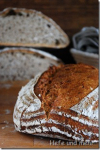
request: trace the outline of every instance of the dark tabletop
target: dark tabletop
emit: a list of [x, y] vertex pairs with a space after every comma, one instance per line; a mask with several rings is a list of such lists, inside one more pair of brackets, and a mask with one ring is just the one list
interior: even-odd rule
[[60, 58], [66, 63], [74, 63], [74, 61], [69, 51], [69, 50], [72, 46], [72, 41], [71, 41], [73, 34], [74, 34], [80, 31], [82, 28], [87, 26], [88, 27], [93, 26], [97, 28], [98, 28], [98, 18], [99, 8], [99, 4], [98, 0], [0, 0], [0, 11], [7, 7], [14, 7], [23, 8], [34, 9], [40, 11], [46, 15], [51, 18], [67, 33], [69, 37], [71, 42], [69, 46], [67, 48], [60, 50], [58, 50], [42, 49], [51, 53], [52, 53]]

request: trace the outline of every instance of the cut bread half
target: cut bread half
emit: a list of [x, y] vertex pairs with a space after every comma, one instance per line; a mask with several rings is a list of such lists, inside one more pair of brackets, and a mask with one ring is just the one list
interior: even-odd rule
[[15, 80], [24, 80], [33, 78], [36, 74], [41, 73], [47, 69], [49, 67], [53, 65], [59, 66], [58, 65], [62, 64], [62, 62], [56, 57], [48, 53], [38, 50], [38, 51], [34, 49], [30, 48], [6, 48], [1, 51], [0, 52], [0, 81]]
[[63, 48], [69, 45], [69, 39], [66, 33], [51, 19], [40, 12], [39, 12], [35, 10], [19, 8], [5, 8], [0, 14], [0, 45], [9, 46], [25, 46], [38, 47], [57, 48]]

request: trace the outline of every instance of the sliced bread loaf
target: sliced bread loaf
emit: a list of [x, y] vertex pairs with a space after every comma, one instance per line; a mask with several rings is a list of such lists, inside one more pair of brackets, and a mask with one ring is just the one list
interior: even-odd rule
[[65, 47], [69, 44], [69, 40], [68, 36], [64, 32], [54, 21], [40, 12], [34, 10], [18, 8], [6, 8], [8, 9], [4, 9], [0, 14], [0, 45], [15, 46], [23, 46], [42, 47], [47, 47], [52, 48], [50, 47], [57, 48], [61, 48]]
[[42, 73], [42, 72], [46, 70], [49, 66], [56, 65], [56, 66], [62, 63], [59, 59], [52, 55], [48, 53], [38, 50], [38, 51], [34, 49], [30, 48], [6, 48], [1, 51], [0, 52], [0, 81], [13, 80], [21, 80], [30, 79], [34, 77], [34, 76], [40, 72]]

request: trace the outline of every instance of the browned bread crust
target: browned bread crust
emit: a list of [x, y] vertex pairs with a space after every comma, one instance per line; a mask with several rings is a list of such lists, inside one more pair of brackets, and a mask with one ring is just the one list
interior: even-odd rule
[[46, 71], [42, 75], [38, 76], [21, 90], [14, 110], [14, 115], [13, 115], [15, 126], [18, 131], [32, 134], [37, 135], [68, 140], [86, 141], [96, 143], [99, 139], [99, 134], [98, 117], [97, 113], [98, 109], [98, 69], [94, 68], [94, 67], [83, 64], [73, 64], [69, 65], [62, 65], [57, 67], [55, 66], [51, 67]]
[[66, 110], [78, 103], [87, 95], [94, 89], [98, 86], [98, 69], [94, 68], [94, 67], [82, 64], [71, 64], [69, 65], [64, 65], [57, 67], [54, 66], [42, 74], [37, 83], [35, 86], [35, 92], [38, 97], [39, 94], [42, 96], [38, 98], [42, 99], [41, 100], [47, 113], [50, 112], [50, 111], [53, 106], [53, 110], [54, 109], [60, 106], [64, 109]]

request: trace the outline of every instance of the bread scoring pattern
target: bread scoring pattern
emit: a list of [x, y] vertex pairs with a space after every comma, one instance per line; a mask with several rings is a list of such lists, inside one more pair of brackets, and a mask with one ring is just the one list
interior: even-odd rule
[[[15, 106], [13, 118], [16, 130], [23, 132], [37, 135], [50, 137], [63, 139], [68, 140], [87, 141], [98, 142], [99, 137], [98, 112], [98, 81], [89, 89], [89, 93], [72, 106], [66, 109], [63, 107], [62, 102], [59, 106], [54, 104], [55, 102], [54, 100], [49, 110], [48, 115], [47, 115], [43, 100], [41, 97], [42, 93], [44, 97], [44, 93], [39, 92], [42, 90], [38, 90], [35, 94], [36, 86], [39, 88], [41, 86], [38, 86], [40, 82], [41, 78], [43, 81], [44, 75], [46, 73], [47, 76], [47, 72], [43, 72], [45, 73], [44, 74], [36, 76], [36, 78], [32, 79], [27, 85], [23, 87], [19, 93], [18, 99]], [[91, 70], [90, 74], [91, 73], [95, 72], [97, 77], [98, 71], [94, 67], [92, 68], [89, 66], [81, 64], [74, 66], [79, 67], [79, 66], [83, 67], [87, 67]], [[57, 67], [58, 70], [62, 68], [58, 67]], [[69, 65], [68, 65], [68, 67], [74, 67]], [[93, 80], [92, 76], [91, 75], [91, 80]], [[94, 75], [94, 79], [95, 81], [95, 77]]]

